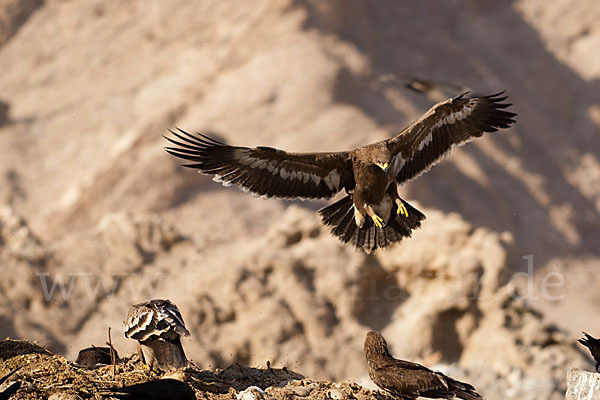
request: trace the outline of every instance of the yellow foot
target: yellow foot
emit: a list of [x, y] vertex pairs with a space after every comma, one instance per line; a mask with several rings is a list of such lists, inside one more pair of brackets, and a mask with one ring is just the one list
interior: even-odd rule
[[382, 228], [384, 226], [383, 222], [384, 223], [383, 219], [378, 216], [376, 214], [371, 217], [374, 223], [378, 228]]
[[405, 206], [402, 201], [397, 201], [397, 214], [402, 215], [403, 215], [406, 217], [408, 217], [408, 212]]

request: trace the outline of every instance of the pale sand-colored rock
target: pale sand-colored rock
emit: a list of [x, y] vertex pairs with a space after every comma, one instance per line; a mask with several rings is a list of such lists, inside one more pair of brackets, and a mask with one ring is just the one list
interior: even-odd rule
[[[152, 297], [169, 297], [179, 305], [194, 336], [184, 344], [191, 357], [205, 367], [237, 361], [259, 365], [269, 360], [298, 369], [312, 377], [362, 380], [365, 372], [361, 350], [364, 331], [374, 328], [383, 330], [397, 356], [432, 361], [470, 376], [489, 398], [558, 398], [564, 388], [564, 365], [587, 366], [572, 344], [579, 331], [600, 329], [600, 325], [586, 317], [597, 309], [597, 265], [600, 258], [600, 192], [596, 187], [600, 174], [598, 52], [592, 51], [599, 38], [597, 3], [575, 4], [567, 0], [428, 4], [416, 0], [373, 6], [368, 1], [258, 1], [245, 4], [232, 1], [72, 1], [20, 2], [1, 0], [0, 9], [0, 61], [0, 98], [11, 110], [0, 128], [0, 204], [11, 206], [0, 214], [0, 317], [1, 335], [33, 338], [72, 358], [80, 348], [105, 342], [108, 325], [118, 348], [133, 349], [118, 330], [128, 305]], [[451, 91], [436, 89], [423, 96], [377, 79], [388, 72], [472, 87], [479, 94], [507, 88], [518, 114], [516, 127], [500, 135], [490, 135], [458, 150], [422, 178], [402, 188], [404, 196], [418, 199], [427, 215], [423, 228], [402, 245], [370, 257], [341, 246], [321, 228], [313, 210], [324, 203], [303, 203], [301, 209], [280, 201], [256, 199], [184, 169], [162, 150], [167, 127], [210, 131], [234, 144], [275, 146], [295, 151], [344, 149], [390, 136]], [[524, 268], [524, 256], [535, 256], [537, 306], [546, 310], [543, 314], [511, 296], [507, 283], [513, 271]], [[557, 271], [567, 278], [561, 301], [544, 301], [538, 286], [546, 271]], [[59, 286], [46, 302], [42, 282], [52, 285], [59, 276], [72, 291], [65, 302]], [[560, 321], [561, 329], [554, 328], [547, 320]]]
[[567, 374], [567, 391], [565, 399], [568, 400], [596, 400], [600, 399], [600, 374], [593, 372], [583, 371], [572, 367]]
[[[183, 169], [163, 152], [165, 128], [177, 125], [189, 130], [208, 129], [235, 143], [279, 146], [296, 151], [342, 149], [390, 136], [446, 94], [437, 92], [427, 98], [376, 81], [379, 73], [395, 72], [470, 86], [480, 93], [507, 88], [520, 116], [513, 131], [484, 138], [450, 155], [450, 159], [404, 190], [427, 205], [462, 214], [476, 225], [514, 233], [517, 262], [522, 255], [535, 254], [539, 269], [554, 261], [598, 255], [596, 243], [600, 240], [599, 194], [589, 188], [589, 176], [598, 175], [597, 119], [593, 117], [598, 101], [597, 83], [588, 77], [600, 64], [595, 51], [580, 50], [585, 56], [573, 71], [563, 64], [579, 41], [570, 40], [583, 28], [585, 42], [598, 39], [596, 3], [571, 7], [568, 1], [525, 1], [457, 7], [442, 3], [427, 8], [414, 1], [374, 8], [359, 0], [350, 8], [339, 2], [327, 3], [260, 0], [257, 4], [240, 6], [237, 2], [129, 2], [127, 6], [115, 1], [49, 2], [36, 11], [0, 50], [0, 92], [10, 104], [13, 124], [0, 129], [0, 144], [7, 152], [0, 162], [1, 179], [0, 199], [12, 201], [28, 218], [32, 227], [43, 237], [65, 236], [74, 230], [88, 229], [110, 211], [160, 211], [188, 234], [215, 233], [223, 215], [235, 215], [229, 235], [246, 236], [251, 211], [272, 219], [281, 215], [282, 207], [262, 202], [243, 202], [247, 211], [239, 214], [236, 199], [244, 194], [221, 195], [223, 190]], [[563, 53], [548, 52], [545, 40]], [[249, 229], [264, 232], [266, 223]]]
[[43, 0], [2, 0], [0, 3], [0, 47], [9, 40], [37, 9], [43, 5]]
[[[74, 358], [79, 348], [106, 342], [108, 326], [113, 327], [112, 341], [121, 353], [135, 350], [134, 343], [123, 338], [120, 326], [129, 304], [150, 298], [171, 298], [181, 310], [192, 336], [183, 340], [186, 353], [199, 367], [213, 368], [239, 362], [250, 365], [264, 365], [268, 359], [275, 366], [287, 366], [317, 379], [352, 379], [362, 382], [365, 370], [362, 342], [367, 329], [382, 329], [396, 356], [426, 362], [440, 369], [455, 368], [448, 361], [462, 366], [452, 374], [470, 380], [491, 399], [511, 394], [513, 398], [528, 398], [530, 393], [553, 400], [564, 388], [564, 364], [586, 366], [586, 361], [562, 331], [544, 321], [543, 316], [518, 299], [508, 284], [507, 255], [513, 243], [509, 235], [501, 235], [482, 228], [475, 229], [460, 217], [426, 209], [429, 223], [414, 233], [414, 237], [397, 248], [370, 257], [338, 243], [321, 225], [315, 213], [293, 206], [264, 235], [248, 240], [209, 246], [181, 237], [177, 230], [157, 217], [125, 214], [108, 215], [95, 230], [52, 243], [36, 242], [44, 257], [40, 270], [49, 275], [41, 277], [33, 269], [21, 292], [31, 295], [26, 300], [14, 294], [4, 300], [6, 309], [24, 308], [15, 319], [14, 335], [34, 338]], [[0, 252], [0, 260], [15, 260], [20, 248], [15, 242], [35, 242], [28, 233], [21, 235]], [[64, 281], [64, 294], [58, 286], [48, 302], [43, 294], [42, 280], [46, 281], [46, 293], [55, 281]], [[17, 217], [1, 223], [9, 231], [28, 229]], [[16, 269], [7, 272], [7, 283], [16, 281], [26, 260], [21, 259]], [[534, 392], [522, 388], [524, 381], [537, 386]]]
[[68, 392], [56, 392], [49, 397], [48, 400], [80, 400], [81, 398], [76, 394]]

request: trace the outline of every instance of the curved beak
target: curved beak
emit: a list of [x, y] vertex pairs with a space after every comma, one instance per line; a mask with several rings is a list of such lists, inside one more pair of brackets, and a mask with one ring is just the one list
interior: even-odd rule
[[376, 163], [376, 165], [380, 167], [384, 172], [388, 172], [387, 171], [389, 167], [389, 165], [386, 161], [386, 163]]

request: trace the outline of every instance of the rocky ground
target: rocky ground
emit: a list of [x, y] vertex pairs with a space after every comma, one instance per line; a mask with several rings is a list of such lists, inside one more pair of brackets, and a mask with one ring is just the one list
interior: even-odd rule
[[9, 386], [14, 382], [20, 382], [21, 386], [15, 394], [15, 398], [62, 400], [110, 398], [111, 389], [158, 379], [170, 378], [184, 381], [194, 389], [197, 397], [201, 399], [220, 400], [230, 399], [247, 400], [304, 398], [309, 399], [373, 399], [385, 400], [391, 398], [382, 393], [373, 392], [354, 383], [341, 383], [323, 382], [306, 379], [301, 375], [287, 369], [261, 368], [249, 368], [236, 363], [224, 369], [218, 369], [214, 372], [191, 366], [182, 371], [166, 374], [162, 374], [144, 369], [135, 355], [120, 360], [113, 365], [107, 365], [92, 369], [87, 369], [30, 342], [6, 340], [0, 343], [0, 357], [3, 361], [3, 375], [17, 368], [21, 368], [9, 378], [3, 386]]
[[[419, 361], [457, 377], [469, 380], [490, 398], [560, 398], [564, 390], [565, 364], [585, 368], [590, 363], [563, 330], [545, 321], [543, 315], [531, 308], [508, 282], [510, 275], [507, 261], [512, 245], [511, 235], [501, 235], [483, 228], [474, 228], [458, 216], [427, 209], [429, 223], [415, 233], [410, 246], [403, 246], [375, 255], [365, 255], [340, 245], [322, 228], [315, 213], [292, 206], [264, 235], [247, 241], [208, 246], [185, 237], [157, 217], [121, 214], [106, 216], [95, 230], [46, 245], [33, 235], [23, 220], [6, 208], [0, 216], [3, 247], [0, 258], [3, 265], [13, 265], [2, 282], [5, 310], [26, 309], [9, 320], [14, 330], [9, 336], [22, 332], [74, 359], [79, 348], [106, 343], [108, 326], [114, 330], [113, 343], [122, 355], [134, 349], [134, 343], [121, 337], [120, 324], [132, 299], [169, 297], [178, 304], [193, 335], [183, 343], [190, 357], [202, 368], [223, 368], [233, 363], [287, 367], [313, 379], [338, 379], [345, 376], [369, 386], [361, 343], [368, 329], [381, 329], [387, 337], [395, 355]], [[81, 263], [86, 266], [85, 273], [73, 268]]]
[[[212, 372], [232, 365], [285, 367], [317, 381], [352, 381], [371, 389], [362, 352], [363, 335], [370, 329], [382, 330], [396, 356], [421, 362], [473, 383], [489, 399], [556, 399], [564, 397], [566, 367], [591, 368], [590, 360], [573, 344], [580, 331], [600, 332], [600, 323], [591, 318], [599, 304], [596, 269], [600, 260], [600, 106], [599, 5], [559, 0], [404, 2], [385, 1], [375, 7], [369, 1], [136, 1], [0, 0], [0, 253], [0, 337], [34, 339], [62, 360], [73, 360], [81, 348], [105, 343], [108, 326], [121, 355], [135, 349], [120, 333], [121, 322], [130, 304], [156, 297], [168, 297], [178, 305], [193, 336], [183, 342], [189, 356], [200, 368]], [[401, 245], [370, 257], [341, 245], [320, 226], [315, 210], [325, 204], [256, 199], [187, 170], [163, 151], [167, 127], [206, 131], [235, 144], [274, 146], [296, 151], [339, 150], [392, 136], [432, 104], [465, 88], [484, 94], [507, 88], [518, 116], [515, 127], [499, 135], [489, 135], [455, 151], [432, 171], [401, 189], [428, 216], [421, 229]], [[531, 259], [535, 280], [513, 280], [517, 271], [525, 271]], [[34, 365], [20, 372], [38, 390]], [[565, 282], [544, 293], [541, 286], [546, 278]], [[10, 357], [3, 357], [1, 373], [7, 370]]]

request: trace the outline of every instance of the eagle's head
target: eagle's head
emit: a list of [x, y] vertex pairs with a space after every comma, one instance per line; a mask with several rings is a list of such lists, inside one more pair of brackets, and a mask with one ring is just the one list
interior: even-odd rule
[[380, 332], [374, 331], [369, 331], [365, 337], [364, 346], [365, 355], [368, 360], [375, 358], [386, 357], [391, 356], [387, 347], [387, 343], [383, 337]]
[[392, 161], [392, 153], [384, 142], [380, 142], [360, 149], [360, 153], [359, 157], [364, 163], [377, 166], [387, 173]]

